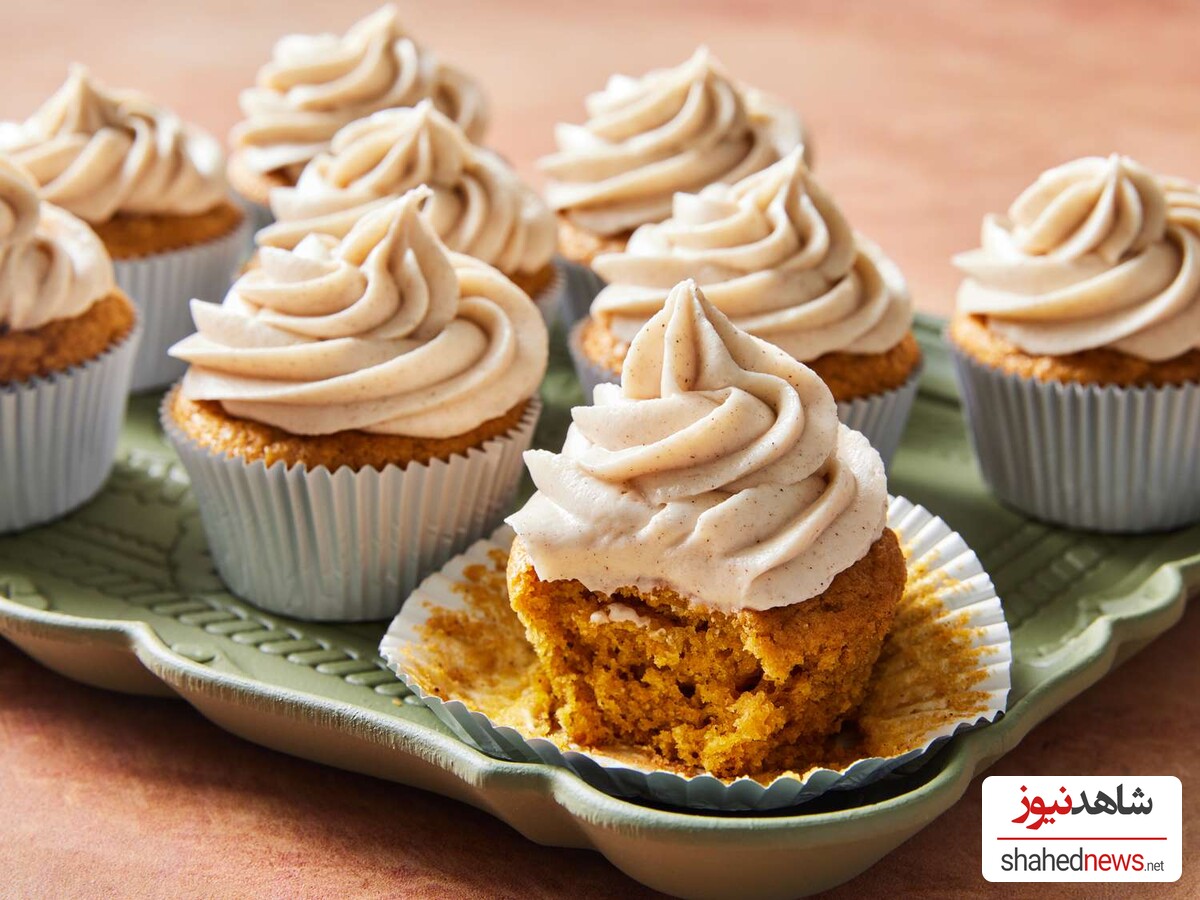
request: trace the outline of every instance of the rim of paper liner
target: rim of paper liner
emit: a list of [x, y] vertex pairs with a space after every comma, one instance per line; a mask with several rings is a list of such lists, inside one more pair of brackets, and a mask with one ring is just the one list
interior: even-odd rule
[[643, 798], [680, 807], [722, 811], [765, 811], [804, 803], [832, 790], [851, 790], [874, 782], [922, 757], [961, 730], [994, 721], [1004, 712], [1010, 687], [1011, 643], [1003, 609], [988, 576], [967, 544], [938, 517], [899, 496], [889, 502], [888, 525], [897, 532], [908, 560], [909, 586], [922, 590], [917, 600], [936, 598], [943, 608], [930, 619], [924, 618], [911, 630], [917, 641], [930, 626], [948, 626], [945, 633], [965, 638], [978, 664], [976, 679], [964, 690], [979, 697], [971, 712], [937, 716], [937, 710], [951, 706], [930, 693], [900, 707], [886, 720], [904, 724], [931, 712], [939, 720], [912, 736], [909, 749], [892, 756], [859, 759], [839, 769], [814, 767], [802, 775], [784, 773], [765, 784], [748, 776], [726, 781], [708, 774], [687, 775], [614, 759], [599, 751], [565, 748], [544, 737], [527, 738], [511, 725], [499, 725], [458, 699], [442, 700], [417, 683], [406, 669], [407, 651], [422, 644], [421, 629], [434, 610], [468, 610], [467, 602], [456, 586], [466, 582], [465, 569], [474, 565], [495, 566], [497, 553], [507, 556], [514, 533], [506, 525], [474, 545], [423, 581], [391, 624], [379, 647], [383, 658], [413, 692], [458, 737], [489, 755], [519, 762], [541, 762], [569, 769], [593, 786], [617, 796]]
[[423, 462], [414, 460], [404, 464], [390, 463], [382, 469], [375, 466], [365, 466], [355, 469], [343, 464], [333, 471], [323, 464], [311, 468], [304, 462], [289, 463], [279, 458], [268, 466], [262, 459], [246, 460], [231, 451], [218, 450], [200, 443], [188, 435], [175, 420], [170, 408], [181, 383], [177, 382], [167, 389], [160, 401], [158, 415], [161, 427], [173, 439], [200, 447], [209, 457], [225, 460], [236, 460], [247, 466], [258, 466], [268, 471], [280, 466], [304, 472], [326, 471], [331, 475], [349, 468], [354, 472], [373, 471], [381, 474], [393, 469], [405, 471], [415, 468], [429, 468], [437, 464], [445, 465], [458, 458], [469, 460], [486, 453], [491, 446], [510, 441], [527, 431], [531, 434], [536, 428], [543, 406], [540, 396], [535, 394], [527, 398], [525, 408], [516, 424], [504, 432], [487, 439], [462, 451], [456, 451], [448, 457], [433, 457]]
[[554, 273], [549, 282], [535, 294], [529, 297], [542, 315], [544, 322], [550, 327], [559, 314], [563, 296], [567, 289], [568, 281], [563, 262], [556, 255], [551, 261]]

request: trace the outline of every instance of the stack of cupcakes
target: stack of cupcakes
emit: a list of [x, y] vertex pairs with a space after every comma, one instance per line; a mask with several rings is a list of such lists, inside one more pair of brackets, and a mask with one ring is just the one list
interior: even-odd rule
[[0, 125], [0, 149], [32, 173], [43, 198], [91, 224], [114, 262], [116, 282], [137, 306], [144, 334], [134, 364], [133, 391], [164, 387], [182, 375], [182, 365], [168, 357], [165, 350], [189, 332], [188, 301], [193, 297], [215, 296], [224, 291], [243, 254], [246, 238], [243, 213], [227, 194], [223, 174], [223, 153], [215, 140], [138, 93], [106, 89], [80, 67], [74, 67], [64, 85], [25, 123]]
[[33, 176], [6, 157], [0, 155], [0, 533], [28, 528], [55, 519], [88, 501], [103, 485], [114, 461], [138, 339], [136, 309], [115, 283], [112, 263], [102, 242], [87, 224], [65, 210], [39, 199]]
[[864, 433], [888, 463], [899, 443], [919, 382], [921, 354], [912, 332], [913, 310], [908, 288], [897, 267], [873, 244], [855, 233], [830, 197], [816, 184], [798, 149], [779, 162], [732, 185], [711, 185], [697, 194], [676, 193], [670, 219], [637, 229], [622, 252], [600, 254], [591, 265], [608, 282], [592, 303], [590, 315], [571, 331], [569, 346], [586, 395], [600, 382], [618, 383], [633, 336], [663, 307], [667, 294], [682, 277], [695, 278], [711, 302], [740, 328], [777, 346], [818, 373], [833, 393], [842, 422]]

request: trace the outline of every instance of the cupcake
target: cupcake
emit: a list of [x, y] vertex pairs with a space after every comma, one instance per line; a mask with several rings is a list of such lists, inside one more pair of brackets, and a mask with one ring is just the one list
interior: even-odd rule
[[553, 307], [558, 279], [553, 259], [557, 241], [554, 214], [497, 154], [473, 145], [461, 129], [426, 98], [413, 107], [381, 111], [345, 126], [333, 137], [329, 149], [318, 154], [303, 170], [295, 186], [273, 188], [269, 196], [275, 223], [258, 232], [258, 245], [291, 249], [313, 231], [342, 238], [362, 216], [419, 185], [429, 185], [433, 194], [424, 212], [434, 230], [451, 250], [472, 256], [498, 268], [537, 303], [545, 316]]
[[1139, 532], [1167, 529], [1200, 521], [1200, 190], [1181, 179], [1161, 179], [1125, 156], [1083, 158], [1043, 173], [1011, 206], [1007, 215], [988, 215], [983, 222], [981, 247], [954, 258], [964, 277], [948, 334], [975, 449], [984, 478], [998, 498], [1027, 514], [1059, 525], [1100, 531]]
[[242, 92], [238, 101], [244, 118], [231, 132], [230, 183], [250, 205], [259, 227], [271, 219], [267, 205], [271, 188], [295, 185], [304, 167], [319, 154], [329, 149], [330, 142], [341, 127], [380, 110], [412, 106], [427, 98], [474, 141], [480, 141], [487, 126], [487, 105], [479, 85], [463, 72], [441, 63], [434, 54], [418, 45], [399, 23], [396, 6], [389, 4], [355, 24], [345, 34], [289, 35], [276, 42], [271, 61], [258, 70], [255, 86]]
[[568, 317], [572, 323], [582, 317], [603, 283], [588, 268], [599, 253], [621, 251], [636, 228], [670, 217], [675, 192], [695, 192], [712, 183], [735, 181], [767, 167], [798, 146], [808, 147], [799, 118], [781, 103], [734, 80], [703, 47], [677, 68], [653, 71], [639, 78], [613, 75], [605, 89], [586, 99], [587, 122], [582, 125], [559, 125], [555, 134], [558, 151], [539, 162], [547, 178], [546, 199], [559, 216], [559, 244], [564, 257], [572, 263]]
[[233, 592], [267, 610], [305, 619], [365, 620], [393, 615], [420, 578], [498, 524], [511, 501], [540, 408], [537, 391], [547, 363], [547, 328], [527, 296], [495, 268], [447, 250], [418, 211], [433, 192], [423, 186], [363, 216], [342, 239], [311, 233], [292, 250], [263, 247], [259, 264], [237, 280], [222, 304], [193, 301], [197, 332], [171, 349], [191, 366], [180, 385], [163, 399], [162, 422], [191, 479], [216, 567]]
[[753, 775], [802, 765], [860, 702], [907, 580], [898, 538], [886, 526], [887, 486], [881, 457], [861, 435], [838, 423], [833, 396], [817, 375], [783, 350], [736, 328], [689, 279], [672, 289], [664, 307], [636, 336], [625, 361], [621, 385], [598, 385], [595, 406], [576, 408], [563, 452], [530, 451], [525, 458], [538, 491], [509, 521], [516, 533], [507, 571], [509, 596], [549, 682], [556, 718], [572, 742], [585, 747], [628, 746], [652, 752], [669, 766], [698, 767], [718, 777]]
[[897, 267], [873, 244], [856, 235], [834, 202], [813, 178], [798, 149], [779, 162], [732, 185], [710, 185], [697, 194], [676, 193], [669, 220], [639, 227], [621, 252], [598, 254], [591, 266], [607, 283], [592, 303], [590, 316], [573, 329], [569, 344], [586, 394], [596, 382], [619, 382], [623, 363], [636, 334], [663, 306], [670, 291], [682, 278], [695, 278], [709, 300], [739, 328], [777, 346], [816, 371], [833, 393], [842, 422], [864, 433], [888, 463], [896, 449], [916, 392], [922, 356], [912, 331], [913, 311], [907, 286]]
[[135, 307], [115, 284], [112, 263], [101, 241], [85, 222], [63, 209], [39, 199], [37, 186], [28, 172], [0, 154], [0, 432], [4, 449], [0, 459], [0, 534], [20, 530], [52, 520], [84, 504], [100, 490], [112, 468], [124, 414], [137, 339]]
[[133, 369], [132, 389], [138, 391], [165, 386], [181, 376], [184, 367], [166, 355], [167, 348], [190, 332], [188, 301], [194, 296], [219, 296], [227, 289], [245, 246], [244, 214], [226, 193], [221, 149], [214, 139], [136, 92], [108, 90], [76, 65], [64, 85], [25, 122], [0, 125], [0, 150], [25, 167], [38, 183], [42, 198], [86, 221], [99, 236], [113, 262], [117, 284], [136, 304], [143, 334]]

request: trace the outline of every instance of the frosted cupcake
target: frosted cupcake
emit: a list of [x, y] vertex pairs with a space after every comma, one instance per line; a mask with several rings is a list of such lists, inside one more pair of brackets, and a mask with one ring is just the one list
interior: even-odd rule
[[553, 259], [557, 242], [555, 218], [541, 198], [495, 153], [473, 145], [459, 127], [436, 109], [431, 100], [423, 100], [412, 108], [385, 110], [347, 125], [333, 137], [329, 150], [319, 154], [305, 167], [294, 187], [272, 188], [270, 200], [275, 223], [259, 232], [256, 239], [260, 246], [292, 248], [312, 231], [342, 238], [360, 217], [421, 184], [429, 186], [433, 193], [423, 213], [449, 249], [470, 255], [498, 268], [536, 301], [545, 316], [553, 307], [558, 279]]
[[842, 422], [866, 434], [887, 463], [897, 447], [916, 392], [922, 354], [912, 333], [913, 310], [908, 288], [898, 269], [876, 246], [856, 234], [833, 201], [815, 181], [797, 149], [781, 161], [734, 184], [709, 186], [697, 194], [676, 193], [670, 219], [637, 229], [622, 252], [600, 254], [591, 266], [607, 283], [592, 303], [590, 315], [571, 334], [570, 346], [585, 392], [598, 382], [618, 382], [633, 337], [663, 306], [670, 291], [682, 278], [695, 278], [710, 302], [739, 328], [776, 345], [817, 372], [834, 394]]
[[117, 284], [136, 304], [143, 333], [134, 366], [132, 389], [136, 391], [165, 386], [182, 375], [183, 366], [166, 355], [167, 348], [191, 331], [187, 303], [193, 296], [220, 296], [226, 289], [245, 248], [244, 214], [228, 195], [223, 175], [223, 156], [217, 141], [136, 92], [109, 90], [76, 65], [64, 85], [25, 122], [0, 124], [0, 150], [25, 167], [38, 183], [42, 198], [86, 221], [99, 236], [113, 262]]
[[559, 216], [561, 252], [572, 263], [569, 319], [573, 322], [586, 314], [587, 306], [603, 284], [588, 267], [599, 253], [621, 251], [636, 228], [669, 217], [675, 192], [695, 192], [712, 183], [733, 182], [772, 164], [798, 146], [807, 146], [800, 119], [780, 102], [734, 80], [703, 48], [677, 68], [653, 71], [639, 78], [614, 75], [603, 91], [590, 95], [585, 102], [588, 121], [581, 125], [558, 125], [555, 135], [558, 151], [539, 162], [547, 178], [546, 199]]
[[0, 154], [0, 432], [5, 450], [0, 458], [0, 533], [24, 529], [56, 518], [87, 502], [102, 487], [112, 467], [124, 413], [137, 338], [135, 308], [115, 284], [112, 265], [101, 241], [83, 221], [64, 210], [40, 200], [30, 174]]
[[887, 488], [881, 457], [861, 435], [839, 424], [832, 395], [818, 376], [783, 350], [737, 329], [689, 280], [673, 288], [664, 306], [636, 336], [625, 362], [621, 385], [600, 384], [593, 407], [578, 407], [562, 452], [530, 451], [525, 459], [539, 491], [509, 521], [517, 534], [508, 565], [509, 596], [550, 683], [556, 718], [572, 741], [584, 747], [628, 746], [651, 751], [671, 766], [695, 767], [724, 778], [801, 766], [861, 700], [906, 582], [905, 561], [895, 534], [886, 527]]
[[981, 247], [954, 259], [965, 275], [949, 336], [976, 451], [985, 480], [1000, 499], [1029, 514], [1057, 524], [1104, 531], [1151, 531], [1200, 520], [1200, 191], [1181, 179], [1162, 180], [1125, 156], [1083, 158], [1043, 173], [1011, 206], [1007, 215], [984, 218]]
[[536, 394], [547, 364], [547, 333], [542, 319], [526, 295], [493, 267], [446, 250], [418, 211], [432, 192], [421, 187], [362, 217], [342, 239], [312, 233], [291, 250], [263, 247], [259, 265], [236, 282], [222, 304], [193, 302], [197, 332], [171, 351], [192, 365], [180, 386], [163, 401], [163, 426], [189, 472], [216, 567], [232, 591], [271, 611], [308, 619], [361, 620], [391, 616], [421, 577], [498, 524], [513, 496], [540, 407]]
[[464, 73], [439, 61], [434, 54], [418, 45], [399, 23], [396, 6], [389, 4], [355, 24], [345, 34], [289, 35], [276, 42], [271, 60], [258, 71], [255, 86], [242, 92], [239, 101], [244, 119], [231, 131], [230, 181], [243, 199], [262, 208], [253, 210], [260, 226], [269, 221], [268, 200], [270, 188], [295, 185], [306, 164], [328, 149], [333, 137], [343, 126], [380, 110], [412, 106], [427, 98], [474, 141], [481, 140], [487, 124], [487, 106], [480, 86]]

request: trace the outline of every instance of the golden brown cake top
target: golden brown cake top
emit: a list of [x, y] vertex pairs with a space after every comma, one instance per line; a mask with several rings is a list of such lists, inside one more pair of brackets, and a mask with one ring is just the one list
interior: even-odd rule
[[990, 215], [984, 218], [980, 248], [957, 256], [954, 262], [966, 275], [958, 294], [958, 309], [961, 314], [983, 316], [991, 330], [1029, 355], [1062, 356], [1105, 347], [1151, 361], [1167, 360], [1200, 347], [1200, 192], [1195, 185], [1176, 178], [1161, 179], [1126, 156], [1082, 158], [1045, 172], [1015, 200], [1006, 215]]
[[26, 122], [0, 125], [0, 149], [28, 169], [39, 184], [42, 197], [91, 223], [103, 223], [117, 216], [154, 214], [191, 215], [209, 211], [225, 200], [224, 160], [220, 146], [213, 137], [136, 92], [109, 90], [94, 79], [83, 67], [73, 66], [65, 83]]
[[592, 303], [591, 316], [627, 343], [662, 306], [669, 291], [683, 278], [694, 277], [708, 299], [741, 329], [773, 343], [805, 363], [829, 353], [881, 354], [896, 346], [911, 329], [913, 310], [908, 288], [898, 269], [877, 247], [857, 236], [830, 196], [818, 185], [797, 148], [779, 162], [732, 185], [713, 184], [696, 193], [676, 193], [669, 220], [640, 227], [631, 237], [623, 252], [598, 255], [591, 265], [608, 283]]
[[549, 179], [545, 194], [552, 208], [563, 213], [583, 229], [601, 235], [615, 235], [670, 216], [672, 195], [677, 191], [695, 191], [710, 183], [736, 180], [768, 166], [804, 142], [804, 132], [797, 115], [781, 103], [733, 80], [704, 47], [676, 68], [655, 70], [639, 78], [613, 75], [604, 90], [591, 94], [585, 102], [588, 121], [581, 125], [558, 125], [555, 135], [558, 151], [539, 162]]
[[546, 268], [555, 252], [557, 239], [556, 219], [543, 200], [495, 153], [473, 145], [455, 123], [438, 111], [429, 99], [414, 107], [382, 111], [344, 126], [333, 138], [329, 150], [320, 154], [305, 167], [294, 187], [273, 188], [269, 201], [277, 222], [260, 231], [256, 239], [260, 245], [291, 248], [313, 231], [341, 238], [363, 214], [421, 184], [431, 187], [432, 195], [423, 211], [448, 248], [480, 259], [508, 273], [532, 273]]
[[432, 99], [437, 108], [459, 124], [472, 140], [481, 140], [487, 125], [487, 104], [480, 84], [459, 70], [440, 62], [433, 53], [419, 46], [400, 24], [396, 7], [389, 3], [352, 26], [345, 34], [288, 35], [276, 42], [271, 61], [259, 70], [255, 86], [242, 92], [239, 101], [244, 118], [231, 132], [231, 142], [244, 166], [259, 173], [286, 171], [295, 179], [304, 165], [329, 146], [329, 141], [342, 126], [380, 110], [413, 106], [423, 99]]
[[815, 373], [778, 348], [737, 329], [689, 280], [673, 289], [665, 306], [636, 337], [625, 360], [621, 385], [599, 385], [592, 407], [576, 407], [563, 452], [529, 451], [525, 459], [539, 492], [509, 521], [528, 548], [541, 579], [577, 579], [591, 590], [611, 593], [625, 587], [667, 586], [696, 603], [723, 610], [768, 609], [818, 597], [839, 573], [859, 560], [884, 530], [887, 484], [879, 455], [861, 435], [839, 424], [832, 394]]
[[101, 241], [87, 224], [68, 212], [38, 199], [37, 186], [29, 174], [6, 156], [0, 155], [0, 330], [23, 331], [37, 329], [51, 322], [74, 318], [83, 314], [97, 302], [113, 293], [115, 286], [112, 262]]
[[262, 247], [258, 265], [242, 275], [221, 304], [192, 301], [197, 332], [171, 348], [171, 354], [192, 364], [181, 386], [185, 399], [219, 401], [228, 414], [272, 425], [296, 435], [318, 435], [350, 430], [428, 438], [446, 438], [469, 432], [534, 395], [546, 368], [548, 338], [541, 315], [523, 292], [497, 270], [477, 260], [447, 251], [418, 212], [431, 193], [423, 186], [364, 216], [340, 242], [327, 235], [311, 234], [293, 250]]

